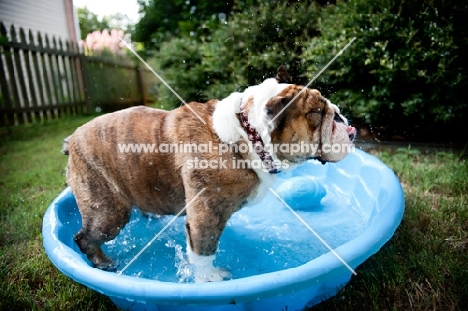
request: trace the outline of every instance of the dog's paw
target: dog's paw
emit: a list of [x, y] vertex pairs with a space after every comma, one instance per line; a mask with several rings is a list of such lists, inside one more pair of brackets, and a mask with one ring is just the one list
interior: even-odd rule
[[222, 268], [214, 267], [213, 263], [216, 255], [205, 256], [196, 254], [189, 249], [188, 248], [187, 253], [189, 262], [193, 268], [193, 273], [194, 279], [196, 283], [207, 282], [215, 282], [222, 281], [232, 276], [230, 272]]
[[100, 269], [104, 271], [111, 272], [116, 272], [118, 269], [120, 265], [117, 263], [107, 258], [105, 261], [101, 261], [99, 264], [95, 264], [94, 267]]
[[224, 269], [212, 266], [213, 267], [195, 267], [194, 274], [194, 278], [196, 283], [211, 282], [217, 282], [222, 281], [225, 279], [231, 278], [232, 274], [228, 271]]

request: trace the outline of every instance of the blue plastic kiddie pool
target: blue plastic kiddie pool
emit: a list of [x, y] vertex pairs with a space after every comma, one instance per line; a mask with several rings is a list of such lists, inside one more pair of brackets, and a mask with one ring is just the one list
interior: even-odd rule
[[[376, 252], [392, 237], [402, 218], [404, 210], [404, 195], [400, 184], [393, 171], [376, 158], [357, 149], [339, 163], [322, 165], [312, 160], [286, 173], [279, 174], [277, 183], [260, 203], [244, 207], [231, 218], [221, 238], [215, 264], [230, 271], [233, 278], [222, 282], [204, 283], [192, 283], [190, 266], [185, 255], [184, 217], [177, 219], [124, 271], [108, 272], [93, 268], [74, 243], [73, 236], [81, 226], [81, 218], [73, 195], [67, 187], [52, 203], [43, 218], [43, 241], [46, 253], [55, 266], [63, 273], [81, 284], [110, 297], [117, 306], [124, 310], [297, 310], [316, 304], [332, 296], [350, 280], [355, 268]], [[118, 263], [121, 270], [173, 218], [143, 215], [134, 210], [130, 221], [116, 239], [104, 245], [103, 250]]]

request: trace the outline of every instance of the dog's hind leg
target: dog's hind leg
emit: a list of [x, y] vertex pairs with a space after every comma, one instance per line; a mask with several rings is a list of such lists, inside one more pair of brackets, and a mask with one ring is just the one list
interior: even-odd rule
[[[131, 207], [131, 203], [117, 193], [107, 192], [108, 187], [101, 185], [100, 194], [97, 200], [93, 192], [83, 191], [85, 192], [74, 193], [82, 216], [82, 227], [74, 237], [74, 240], [82, 251], [93, 264], [97, 268], [109, 271], [116, 271], [117, 265], [109, 257], [105, 255], [101, 248], [102, 244], [115, 238], [128, 221], [130, 217]], [[89, 195], [93, 196], [93, 200], [86, 197]]]
[[87, 231], [82, 229], [74, 236], [74, 240], [77, 244], [82, 252], [87, 255], [87, 258], [92, 262], [94, 267], [107, 271], [116, 271], [117, 265], [108, 257], [104, 253], [101, 248], [103, 242], [93, 241], [89, 241]]

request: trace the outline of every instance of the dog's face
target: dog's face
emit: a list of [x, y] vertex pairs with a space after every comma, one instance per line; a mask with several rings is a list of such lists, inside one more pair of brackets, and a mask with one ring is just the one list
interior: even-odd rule
[[316, 158], [323, 162], [335, 162], [344, 158], [351, 149], [353, 140], [356, 132], [354, 127], [349, 126], [346, 118], [340, 114], [339, 108], [321, 95], [319, 91], [294, 85], [289, 85], [276, 96], [270, 99], [265, 105], [265, 117], [268, 123], [273, 123], [273, 128], [270, 135], [272, 144], [291, 144], [290, 148], [277, 148], [276, 154], [280, 160], [285, 159], [292, 162], [300, 162], [312, 158]]

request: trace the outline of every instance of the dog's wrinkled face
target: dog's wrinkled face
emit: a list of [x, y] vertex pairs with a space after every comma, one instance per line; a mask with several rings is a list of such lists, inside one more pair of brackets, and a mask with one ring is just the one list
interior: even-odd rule
[[[319, 91], [312, 89], [306, 89], [302, 86], [289, 85], [276, 96], [270, 99], [265, 106], [265, 117], [269, 122], [273, 120], [273, 129], [271, 133], [271, 144], [283, 144], [288, 143], [297, 147], [285, 148], [278, 148], [276, 154], [280, 160], [286, 159], [292, 162], [300, 162], [312, 158], [316, 158], [323, 162], [335, 162], [344, 158], [350, 152], [356, 131], [354, 127], [349, 126], [346, 118], [340, 114], [339, 108], [321, 95]], [[290, 101], [297, 96], [293, 102]]]

